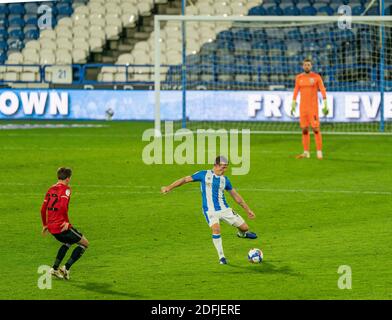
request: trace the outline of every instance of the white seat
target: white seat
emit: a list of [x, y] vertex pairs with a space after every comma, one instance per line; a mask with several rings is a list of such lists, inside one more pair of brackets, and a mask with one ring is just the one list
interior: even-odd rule
[[119, 56], [117, 61], [116, 64], [123, 65], [128, 65], [133, 64], [134, 60], [133, 56], [130, 54], [123, 54]]
[[239, 16], [247, 15], [248, 11], [248, 10], [247, 6], [243, 3], [239, 2], [236, 2], [231, 4], [232, 14], [235, 15], [241, 15]]
[[88, 27], [90, 25], [90, 21], [87, 15], [85, 18], [83, 15], [83, 17], [76, 15], [74, 15], [73, 18], [73, 25], [76, 26], [83, 26]]
[[80, 49], [84, 50], [87, 55], [90, 49], [89, 43], [87, 42], [85, 38], [74, 38], [73, 41], [73, 48], [76, 49]]
[[104, 30], [102, 29], [90, 29], [90, 37], [98, 38], [101, 39], [101, 40], [103, 44], [106, 40], [106, 34]]
[[138, 11], [137, 6], [135, 4], [127, 2], [122, 2], [120, 6], [122, 10], [123, 13], [130, 13], [128, 12], [136, 13], [137, 15]]
[[147, 52], [150, 50], [150, 44], [146, 41], [141, 41], [136, 43], [133, 49], [133, 51], [139, 51], [141, 50]]
[[121, 15], [123, 12], [122, 8], [116, 4], [110, 3], [110, 2], [106, 4], [105, 3], [106, 13], [111, 14], [116, 14]]
[[65, 17], [61, 19], [58, 22], [57, 26], [65, 26], [71, 28], [73, 25], [73, 20], [69, 17]]
[[87, 53], [85, 50], [76, 48], [72, 52], [72, 59], [74, 63], [76, 63], [83, 64], [87, 62]]
[[40, 34], [40, 38], [51, 39], [53, 40], [56, 39], [56, 32], [52, 29], [47, 29], [43, 31]]
[[136, 15], [132, 13], [126, 13], [122, 15], [121, 20], [122, 23], [125, 28], [132, 28], [136, 26], [137, 19], [137, 15]]
[[104, 39], [103, 39], [99, 37], [93, 37], [89, 39], [89, 45], [91, 52], [98, 53], [96, 52], [101, 52], [103, 51]]
[[39, 67], [23, 67], [23, 69], [20, 75], [20, 81], [27, 82], [34, 82], [40, 80]]
[[58, 25], [55, 29], [56, 33], [56, 37], [60, 37], [67, 38], [71, 39], [73, 36], [72, 30], [67, 26], [60, 26]]
[[[84, 5], [82, 6], [80, 6], [74, 9], [74, 15], [77, 14], [85, 16], [88, 16], [90, 13], [90, 8], [88, 6]], [[91, 1], [90, 2], [91, 4]]]
[[106, 22], [103, 14], [102, 14], [94, 13], [96, 14], [91, 14], [89, 17], [89, 21], [90, 25], [97, 25], [103, 27], [107, 26], [106, 25]]
[[12, 52], [8, 57], [6, 64], [22, 64], [24, 59], [24, 57], [22, 53], [18, 52]]
[[24, 48], [22, 52], [23, 56], [24, 63], [27, 64], [39, 64], [39, 57], [38, 50], [33, 48]]
[[122, 21], [119, 17], [118, 15], [112, 14], [110, 14], [105, 17], [106, 22], [107, 27], [108, 25], [113, 26], [117, 26], [118, 28], [122, 28]]
[[76, 37], [81, 38], [85, 38], [85, 39], [89, 38], [89, 31], [86, 27], [82, 26], [75, 26], [72, 31], [73, 32], [73, 36]]
[[63, 49], [61, 49], [56, 52], [56, 64], [61, 65], [73, 64], [72, 63], [72, 57], [69, 50]]
[[195, 6], [187, 6], [186, 9], [186, 15], [198, 15], [199, 13], [199, 9]]
[[122, 29], [116, 26], [106, 26], [105, 29], [105, 33], [108, 40], [117, 40], [119, 39], [119, 35]]
[[226, 6], [215, 7], [215, 14], [218, 15], [228, 16], [232, 14], [232, 10], [231, 6], [224, 5]]
[[167, 51], [166, 56], [166, 61], [170, 64], [178, 64], [182, 62], [182, 55], [181, 51], [173, 50], [169, 50], [171, 51]]
[[137, 64], [149, 64], [150, 62], [150, 60], [148, 52], [141, 50], [137, 51], [133, 51], [132, 54], [134, 58], [134, 63]]
[[57, 45], [55, 41], [53, 40], [42, 38], [39, 40], [41, 49], [48, 49], [55, 50], [57, 49]]
[[144, 2], [140, 2], [142, 3], [138, 3], [137, 6], [139, 12], [141, 16], [149, 16], [151, 15], [152, 5], [150, 3]]
[[40, 42], [37, 40], [31, 40], [26, 43], [25, 48], [32, 49], [40, 50], [41, 46], [40, 47]]
[[57, 48], [60, 49], [66, 49], [70, 51], [73, 47], [73, 43], [70, 39], [64, 38], [60, 37], [62, 38], [57, 38], [56, 42], [57, 44]]
[[53, 51], [49, 49], [44, 49], [40, 51], [40, 64], [45, 65], [51, 65], [55, 63], [55, 59], [56, 59]]
[[215, 9], [211, 5], [202, 3], [203, 4], [198, 5], [199, 10], [199, 14], [202, 15], [215, 15]]
[[102, 14], [102, 15], [106, 14], [106, 8], [103, 6], [99, 4], [92, 3], [88, 5], [90, 10], [90, 14]]

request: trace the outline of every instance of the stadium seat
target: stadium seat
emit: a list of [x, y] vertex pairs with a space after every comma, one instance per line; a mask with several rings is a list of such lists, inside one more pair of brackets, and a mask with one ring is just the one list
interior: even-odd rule
[[276, 5], [272, 6], [266, 7], [267, 15], [281, 16], [285, 14], [284, 13], [282, 9], [279, 5]]
[[301, 14], [301, 12], [296, 5], [292, 5], [294, 6], [289, 6], [283, 9], [284, 15], [292, 16], [296, 16]]
[[25, 13], [25, 9], [23, 4], [19, 3], [13, 3], [8, 5], [9, 14], [17, 14], [24, 15]]
[[301, 11], [301, 15], [306, 16], [313, 16], [317, 14], [317, 10], [312, 6], [305, 6], [307, 7], [303, 7], [300, 11]]
[[318, 15], [326, 15], [330, 16], [334, 15], [334, 11], [335, 12], [333, 8], [327, 5], [325, 6], [323, 6], [318, 9]]
[[253, 16], [262, 16], [267, 15], [267, 12], [265, 8], [261, 5], [260, 5], [256, 7], [252, 7], [249, 11], [248, 15]]

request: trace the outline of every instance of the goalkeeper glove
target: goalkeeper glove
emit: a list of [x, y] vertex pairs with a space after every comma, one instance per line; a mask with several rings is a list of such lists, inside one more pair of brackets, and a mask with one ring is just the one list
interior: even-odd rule
[[324, 106], [322, 110], [322, 111], [325, 117], [326, 116], [329, 114], [329, 110], [327, 105], [327, 101], [328, 100], [324, 99]]
[[296, 101], [294, 100], [292, 101], [291, 112], [291, 116], [294, 116], [296, 108]]

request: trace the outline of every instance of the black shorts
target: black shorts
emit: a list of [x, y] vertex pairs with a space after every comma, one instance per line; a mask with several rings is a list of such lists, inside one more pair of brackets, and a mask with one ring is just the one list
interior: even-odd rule
[[53, 234], [53, 235], [59, 242], [72, 245], [73, 244], [77, 243], [82, 239], [83, 235], [74, 228], [73, 227], [59, 234]]

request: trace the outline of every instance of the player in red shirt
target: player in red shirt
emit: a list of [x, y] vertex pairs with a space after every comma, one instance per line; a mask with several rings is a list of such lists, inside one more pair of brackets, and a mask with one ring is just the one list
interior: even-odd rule
[[[71, 169], [62, 167], [57, 172], [58, 182], [47, 191], [41, 210], [41, 215], [43, 227], [42, 232], [45, 236], [48, 230], [59, 242], [63, 243], [59, 250], [54, 264], [51, 270], [51, 274], [59, 278], [69, 280], [70, 276], [69, 269], [82, 255], [87, 248], [89, 244], [88, 240], [70, 224], [68, 216], [68, 208], [71, 194], [71, 190], [69, 184], [72, 173]], [[70, 258], [64, 266], [60, 268], [58, 267], [64, 258], [68, 250], [73, 244], [79, 244], [73, 251]]]
[[318, 73], [311, 72], [312, 68], [312, 61], [306, 58], [303, 62], [303, 67], [304, 73], [297, 75], [296, 79], [291, 112], [293, 116], [296, 108], [296, 100], [299, 92], [301, 94], [300, 99], [300, 124], [302, 131], [302, 139], [304, 150], [303, 154], [301, 154], [296, 158], [310, 158], [310, 153], [309, 151], [310, 143], [309, 125], [313, 129], [317, 150], [317, 158], [322, 160], [322, 139], [320, 129], [318, 98], [318, 91], [322, 93], [324, 107], [323, 107], [322, 111], [324, 115], [328, 115], [328, 110], [326, 96], [326, 91], [321, 77]]

